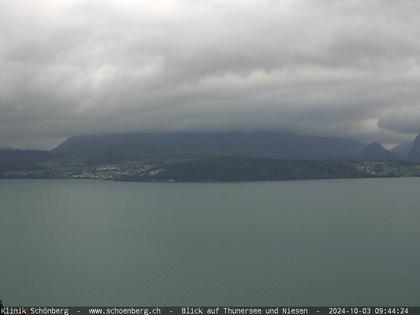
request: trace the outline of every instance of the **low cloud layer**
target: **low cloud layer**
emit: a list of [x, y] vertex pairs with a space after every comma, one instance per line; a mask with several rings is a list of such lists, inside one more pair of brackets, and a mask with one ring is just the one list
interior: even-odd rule
[[420, 130], [420, 5], [419, 1], [331, 0], [322, 1], [284, 0], [225, 0], [155, 0], [151, 1], [119, 0], [2, 0], [0, 6], [0, 147], [30, 147], [49, 148], [71, 135], [135, 131], [221, 130], [287, 130], [292, 132], [325, 135], [347, 136], [366, 142], [378, 141], [386, 144], [397, 143], [414, 137]]

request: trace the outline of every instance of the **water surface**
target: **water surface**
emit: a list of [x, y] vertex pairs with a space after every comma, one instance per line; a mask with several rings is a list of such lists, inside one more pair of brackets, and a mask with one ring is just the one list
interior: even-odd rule
[[420, 305], [420, 216], [419, 195], [420, 179], [405, 178], [401, 179], [324, 180], [275, 182], [190, 184], [131, 183], [81, 180], [0, 180], [0, 297], [6, 304], [47, 305], [272, 305], [383, 304]]

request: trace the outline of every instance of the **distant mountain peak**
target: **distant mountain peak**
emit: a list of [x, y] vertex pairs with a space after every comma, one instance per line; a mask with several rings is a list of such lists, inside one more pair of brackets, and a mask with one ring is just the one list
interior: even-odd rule
[[376, 142], [375, 142], [366, 146], [362, 151], [360, 155], [360, 157], [365, 159], [380, 160], [390, 160], [397, 159], [398, 155], [395, 153], [387, 150], [380, 144]]
[[377, 149], [381, 149], [386, 150], [380, 143], [374, 142], [370, 144], [366, 147], [368, 147]]
[[412, 147], [412, 149], [409, 155], [409, 160], [416, 162], [420, 162], [420, 134], [418, 135], [417, 135], [414, 141], [414, 143]]
[[413, 146], [414, 141], [409, 141], [395, 146], [395, 147], [391, 149], [391, 152], [393, 152], [397, 154], [401, 159], [406, 159], [408, 158]]
[[232, 155], [254, 157], [289, 158], [315, 158], [338, 157], [356, 157], [365, 145], [351, 139], [290, 134], [282, 131], [224, 131], [217, 132], [191, 132], [149, 133], [112, 134], [104, 135], [71, 137], [52, 151], [57, 153], [98, 155], [120, 146], [150, 146], [177, 154], [189, 154], [225, 156]]

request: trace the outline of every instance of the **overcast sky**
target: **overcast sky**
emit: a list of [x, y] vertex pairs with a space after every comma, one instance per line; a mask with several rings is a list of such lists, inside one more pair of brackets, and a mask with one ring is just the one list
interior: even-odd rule
[[223, 130], [287, 130], [292, 132], [322, 135], [346, 136], [368, 143], [374, 141], [390, 144], [413, 138], [420, 130], [420, 1], [398, 0], [307, 0], [147, 0], [0, 0], [0, 147], [48, 148], [73, 135], [136, 131]]

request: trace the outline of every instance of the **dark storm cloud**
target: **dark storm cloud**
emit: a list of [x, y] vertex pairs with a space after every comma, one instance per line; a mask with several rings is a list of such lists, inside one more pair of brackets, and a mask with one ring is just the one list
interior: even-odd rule
[[348, 136], [368, 142], [396, 143], [420, 131], [420, 63], [420, 29], [418, 19], [420, 4], [415, 1], [309, 1], [231, 0], [227, 1], [161, 0], [147, 1], [115, 0], [109, 1], [75, 0], [5, 0], [0, 3], [0, 146], [48, 147], [71, 135], [108, 132], [178, 130], [248, 129], [283, 129], [299, 133]]

